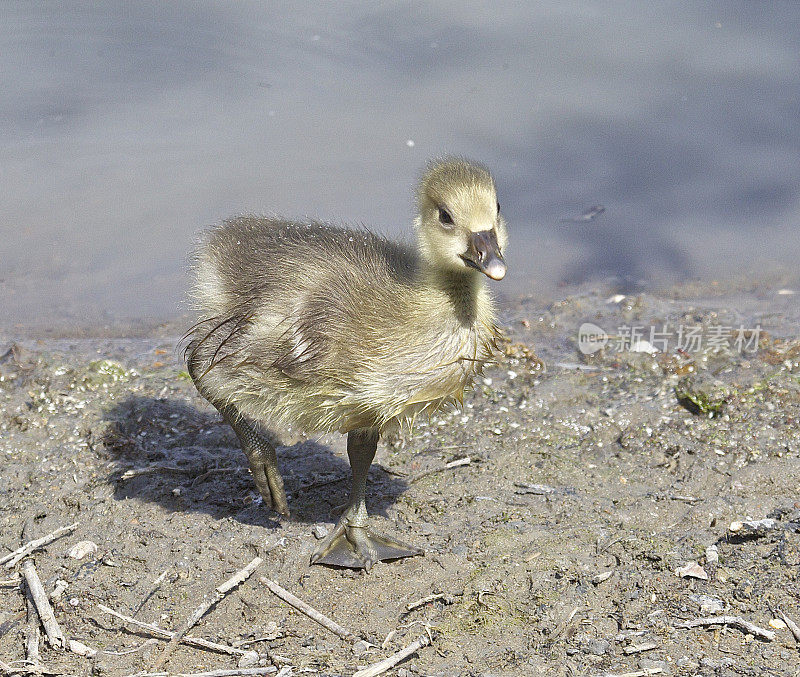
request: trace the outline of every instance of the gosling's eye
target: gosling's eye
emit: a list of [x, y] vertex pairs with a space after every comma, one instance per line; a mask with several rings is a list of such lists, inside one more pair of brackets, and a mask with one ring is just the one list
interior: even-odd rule
[[498, 200], [497, 205], [497, 214], [499, 217], [500, 213], [500, 204]]
[[438, 211], [438, 216], [439, 220], [443, 225], [452, 226], [454, 223], [451, 215], [446, 210], [439, 206]]

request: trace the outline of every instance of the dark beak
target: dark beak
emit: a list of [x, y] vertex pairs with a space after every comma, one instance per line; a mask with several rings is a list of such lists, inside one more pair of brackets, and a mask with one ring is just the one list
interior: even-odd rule
[[505, 275], [507, 267], [500, 252], [495, 230], [486, 230], [471, 233], [467, 250], [461, 257], [465, 264], [483, 273], [493, 280], [501, 280]]

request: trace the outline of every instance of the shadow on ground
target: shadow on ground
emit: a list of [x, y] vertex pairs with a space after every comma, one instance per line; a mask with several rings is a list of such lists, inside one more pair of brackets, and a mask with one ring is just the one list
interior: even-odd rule
[[[114, 484], [114, 497], [119, 500], [136, 499], [158, 503], [170, 511], [205, 512], [218, 519], [231, 517], [242, 523], [277, 528], [283, 518], [264, 508], [249, 471], [248, 463], [231, 428], [215, 413], [201, 411], [181, 401], [139, 396], [130, 396], [109, 409], [105, 417], [108, 424], [102, 442], [111, 460], [119, 467], [109, 478]], [[348, 496], [350, 484], [350, 465], [329, 447], [310, 440], [284, 447], [275, 433], [268, 430], [267, 435], [275, 445], [293, 519], [310, 523], [335, 521]], [[387, 516], [387, 509], [407, 487], [406, 482], [388, 473], [377, 463], [370, 470], [368, 492], [370, 509], [373, 514]]]

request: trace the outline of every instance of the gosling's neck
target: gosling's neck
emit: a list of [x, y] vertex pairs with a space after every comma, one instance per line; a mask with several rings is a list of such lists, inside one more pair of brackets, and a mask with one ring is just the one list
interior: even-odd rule
[[421, 275], [424, 286], [435, 290], [444, 296], [458, 323], [465, 327], [471, 327], [491, 312], [489, 299], [485, 287], [483, 275], [477, 271], [466, 269], [462, 271], [443, 269], [433, 264], [423, 257]]

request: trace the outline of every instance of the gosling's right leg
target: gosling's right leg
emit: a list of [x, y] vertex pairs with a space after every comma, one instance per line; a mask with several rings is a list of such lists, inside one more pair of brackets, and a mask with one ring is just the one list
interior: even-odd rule
[[343, 515], [327, 539], [320, 544], [311, 557], [311, 564], [322, 564], [368, 570], [378, 561], [399, 559], [423, 554], [423, 550], [373, 532], [366, 527], [368, 518], [365, 500], [367, 475], [376, 451], [378, 440], [378, 433], [374, 430], [358, 430], [348, 433], [347, 448], [352, 471], [352, 483], [350, 499]]
[[290, 515], [282, 478], [278, 468], [276, 451], [269, 441], [260, 433], [257, 427], [242, 417], [235, 406], [217, 401], [202, 387], [199, 369], [194, 356], [190, 354], [188, 362], [188, 370], [200, 394], [216, 408], [234, 431], [248, 460], [253, 478], [266, 507], [286, 516]]

